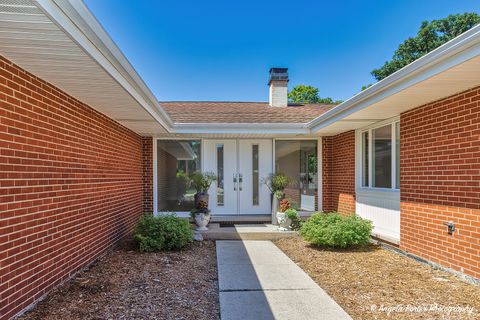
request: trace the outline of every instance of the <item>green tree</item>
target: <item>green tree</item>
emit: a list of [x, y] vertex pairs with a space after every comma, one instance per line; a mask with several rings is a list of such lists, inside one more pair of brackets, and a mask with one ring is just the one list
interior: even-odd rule
[[296, 103], [317, 103], [319, 99], [319, 89], [312, 86], [302, 85], [297, 85], [288, 93], [288, 97], [289, 101]]
[[379, 81], [433, 50], [452, 39], [471, 28], [480, 22], [480, 16], [476, 13], [466, 13], [462, 14], [449, 15], [447, 18], [442, 19], [422, 22], [419, 30], [417, 36], [409, 38], [402, 43], [395, 52], [391, 60], [386, 62], [382, 67], [373, 70], [371, 74]]
[[288, 94], [288, 98], [290, 102], [297, 103], [323, 103], [328, 104], [341, 103], [341, 100], [334, 100], [330, 97], [324, 98], [319, 97], [319, 89], [315, 87], [311, 86], [303, 85], [296, 85]]
[[364, 84], [361, 88], [361, 91], [363, 91], [372, 86], [374, 84], [369, 83], [371, 84], [365, 85]]

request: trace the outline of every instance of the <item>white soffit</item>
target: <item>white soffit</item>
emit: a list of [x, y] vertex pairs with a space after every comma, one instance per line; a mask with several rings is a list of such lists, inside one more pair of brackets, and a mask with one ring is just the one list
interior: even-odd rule
[[331, 135], [364, 127], [376, 122], [391, 118], [411, 109], [452, 95], [480, 85], [480, 26], [477, 26], [383, 80], [366, 90], [360, 93], [309, 123], [313, 133], [321, 135]]
[[173, 139], [199, 139], [203, 138], [214, 139], [255, 139], [270, 138], [293, 139], [300, 139], [302, 138], [307, 139], [314, 138], [318, 138], [318, 136], [314, 136], [307, 134], [300, 134], [272, 133], [261, 133], [245, 132], [241, 133], [237, 132], [228, 133], [222, 132], [216, 133], [180, 133], [170, 134], [154, 135], [156, 138]]
[[410, 109], [411, 105], [418, 106], [443, 98], [476, 86], [480, 84], [480, 56], [476, 57], [446, 71], [421, 82], [383, 100], [344, 118], [347, 120], [373, 118], [381, 112], [382, 119], [389, 118], [399, 114]]
[[[171, 121], [152, 94], [122, 54], [81, 1], [51, 0], [0, 0], [0, 54], [35, 75], [51, 83], [71, 95], [134, 131], [140, 134], [163, 134], [171, 127]], [[95, 33], [90, 25], [96, 29]]]

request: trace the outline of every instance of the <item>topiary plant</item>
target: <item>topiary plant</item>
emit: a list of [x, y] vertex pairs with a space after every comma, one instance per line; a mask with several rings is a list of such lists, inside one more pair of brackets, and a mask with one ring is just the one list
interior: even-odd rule
[[148, 252], [164, 250], [179, 250], [192, 242], [193, 234], [188, 220], [182, 219], [173, 214], [162, 215], [156, 217], [150, 214], [145, 214], [139, 221], [135, 229], [134, 236], [135, 239], [139, 245], [140, 251], [146, 251]]
[[327, 214], [321, 213], [316, 213], [309, 218], [302, 226], [300, 230], [300, 235], [308, 242], [315, 245], [333, 247], [345, 248], [358, 245], [364, 245], [369, 243], [372, 227], [372, 222], [354, 214], [347, 216], [343, 216], [337, 213], [331, 213]]

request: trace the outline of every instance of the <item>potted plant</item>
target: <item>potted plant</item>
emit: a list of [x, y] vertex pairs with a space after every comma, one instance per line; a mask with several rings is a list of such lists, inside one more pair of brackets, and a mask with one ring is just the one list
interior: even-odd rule
[[207, 226], [211, 218], [210, 211], [208, 208], [209, 198], [208, 191], [212, 183], [217, 179], [216, 175], [212, 172], [206, 172], [204, 173], [196, 172], [191, 175], [191, 180], [192, 184], [196, 191], [196, 193], [194, 196], [194, 207], [191, 211], [192, 218], [193, 218], [197, 226], [197, 231], [203, 231], [208, 230]]
[[209, 196], [208, 191], [212, 183], [217, 179], [215, 174], [212, 172], [207, 172], [203, 173], [199, 172], [193, 172], [190, 177], [192, 185], [196, 191], [194, 198], [194, 205], [197, 209], [200, 201], [206, 202], [208, 207]]
[[276, 224], [277, 222], [276, 214], [279, 200], [284, 198], [284, 191], [286, 187], [290, 184], [290, 180], [285, 174], [281, 173], [276, 173], [271, 175], [263, 181], [270, 191], [272, 196], [272, 224]]
[[296, 231], [300, 230], [300, 229], [302, 225], [303, 224], [299, 214], [298, 213], [296, 209], [292, 208], [289, 208], [291, 209], [287, 209], [284, 213], [287, 220], [288, 219], [289, 220], [289, 224], [287, 228], [290, 230], [294, 230]]
[[191, 215], [197, 226], [196, 230], [199, 231], [204, 231], [208, 230], [207, 225], [209, 224], [211, 217], [210, 211], [208, 208], [208, 202], [206, 202], [202, 200], [200, 200], [197, 207], [191, 210]]
[[282, 199], [279, 204], [279, 207], [277, 213], [276, 212], [277, 221], [279, 225], [279, 230], [284, 231], [290, 230], [290, 226], [292, 222], [291, 215], [291, 205], [290, 201], [286, 199]]

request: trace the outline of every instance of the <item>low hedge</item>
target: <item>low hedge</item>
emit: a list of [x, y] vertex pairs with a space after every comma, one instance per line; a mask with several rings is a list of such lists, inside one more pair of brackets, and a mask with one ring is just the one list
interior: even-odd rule
[[146, 251], [148, 252], [166, 250], [179, 250], [192, 242], [193, 233], [188, 220], [179, 218], [174, 214], [161, 215], [156, 217], [151, 214], [145, 214], [139, 221], [135, 229], [134, 237], [138, 244], [140, 251]]
[[343, 248], [354, 246], [363, 245], [369, 243], [372, 229], [372, 222], [354, 214], [353, 215], [343, 216], [335, 212], [333, 213], [317, 213], [311, 216], [302, 226], [300, 230], [300, 235], [308, 242], [314, 245]]

